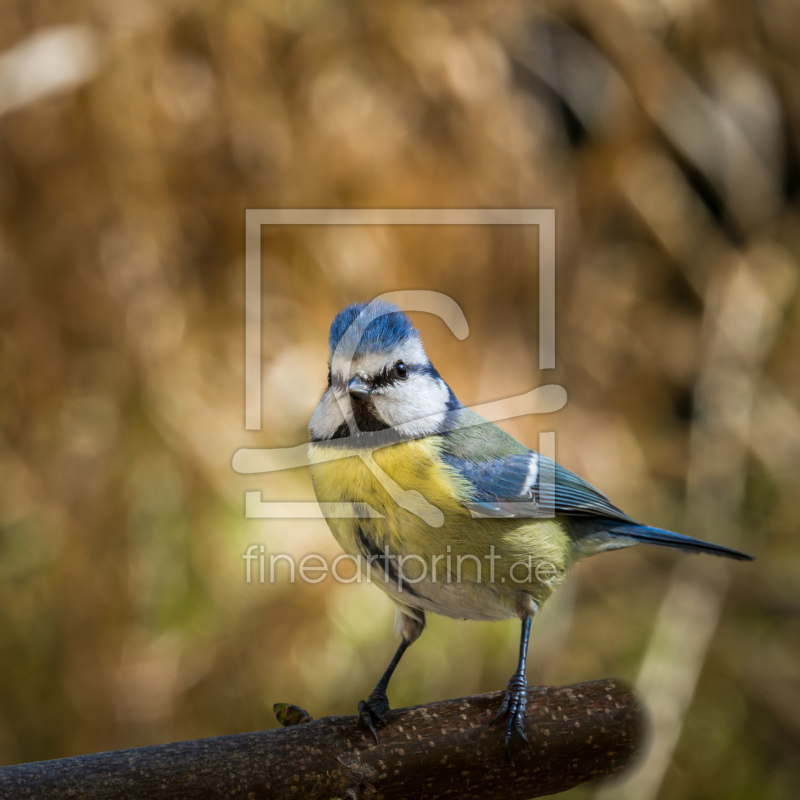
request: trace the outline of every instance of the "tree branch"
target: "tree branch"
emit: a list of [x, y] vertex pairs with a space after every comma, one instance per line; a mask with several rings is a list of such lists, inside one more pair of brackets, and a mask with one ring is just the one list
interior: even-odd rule
[[558, 793], [587, 781], [618, 774], [643, 746], [644, 717], [634, 695], [615, 679], [562, 688], [538, 687], [529, 690], [525, 731], [531, 743], [515, 740], [512, 744], [512, 763], [505, 761], [502, 726], [488, 726], [503, 694], [495, 693], [391, 711], [377, 745], [352, 716], [327, 718], [286, 728], [96, 754], [0, 768], [0, 799], [13, 800], [29, 796], [44, 800], [69, 797], [104, 800], [181, 800], [231, 797], [317, 799], [435, 800], [445, 797], [515, 800]]

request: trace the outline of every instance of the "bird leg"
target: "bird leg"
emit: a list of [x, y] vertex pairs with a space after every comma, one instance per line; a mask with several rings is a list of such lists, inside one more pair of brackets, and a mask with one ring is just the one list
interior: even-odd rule
[[386, 692], [390, 679], [410, 642], [403, 638], [392, 660], [378, 683], [366, 701], [360, 701], [358, 706], [359, 718], [359, 723], [365, 725], [372, 733], [377, 744], [378, 739], [375, 727], [376, 723], [385, 728], [387, 723], [384, 716], [389, 710], [389, 704]]
[[519, 661], [517, 670], [509, 681], [506, 694], [491, 724], [506, 716], [505, 739], [506, 758], [510, 761], [510, 744], [514, 732], [518, 733], [527, 743], [528, 739], [523, 730], [523, 720], [526, 713], [527, 699], [526, 663], [531, 621], [531, 616], [525, 616], [522, 621], [522, 626]]

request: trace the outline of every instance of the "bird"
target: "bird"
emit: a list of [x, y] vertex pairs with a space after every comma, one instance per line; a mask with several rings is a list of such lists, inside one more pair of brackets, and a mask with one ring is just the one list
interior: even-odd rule
[[[753, 557], [736, 550], [638, 522], [618, 508], [604, 494], [554, 460], [532, 450], [461, 403], [427, 356], [419, 333], [401, 308], [381, 299], [348, 305], [333, 319], [329, 335], [330, 354], [327, 386], [309, 422], [309, 464], [315, 493], [338, 544], [397, 605], [397, 627], [402, 638], [392, 660], [368, 698], [358, 703], [358, 722], [378, 740], [376, 728], [387, 726], [388, 684], [404, 653], [423, 633], [428, 612], [458, 619], [497, 621], [516, 617], [522, 622], [518, 663], [491, 724], [504, 719], [505, 754], [509, 760], [514, 734], [527, 741], [523, 726], [527, 697], [526, 661], [532, 620], [575, 564], [585, 557], [642, 543], [747, 561]], [[345, 506], [355, 513], [336, 512]]]

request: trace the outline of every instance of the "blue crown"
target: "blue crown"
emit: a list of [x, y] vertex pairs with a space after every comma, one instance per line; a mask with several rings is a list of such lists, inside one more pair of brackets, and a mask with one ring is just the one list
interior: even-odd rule
[[[330, 351], [332, 355], [343, 336], [346, 337], [344, 344], [346, 350], [354, 349], [354, 355], [359, 356], [369, 352], [387, 353], [391, 351], [400, 344], [412, 338], [419, 338], [418, 333], [409, 319], [396, 305], [383, 301], [374, 301], [370, 303], [357, 303], [349, 305], [338, 314], [332, 323], [329, 336]], [[359, 317], [366, 308], [366, 313]]]

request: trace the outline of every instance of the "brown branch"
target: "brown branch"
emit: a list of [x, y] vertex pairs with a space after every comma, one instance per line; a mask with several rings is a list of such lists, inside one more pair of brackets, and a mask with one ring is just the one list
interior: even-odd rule
[[550, 795], [594, 779], [617, 775], [632, 759], [643, 743], [643, 715], [633, 694], [617, 681], [607, 680], [561, 688], [539, 687], [529, 690], [525, 730], [530, 742], [512, 742], [513, 763], [505, 761], [502, 726], [488, 726], [502, 695], [497, 693], [391, 711], [377, 745], [358, 725], [355, 717], [331, 717], [287, 728], [124, 750], [0, 768], [0, 796], [3, 800], [73, 798], [172, 800], [204, 798], [332, 798], [407, 800], [449, 797], [512, 800]]

